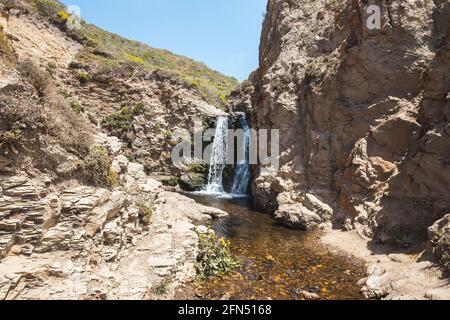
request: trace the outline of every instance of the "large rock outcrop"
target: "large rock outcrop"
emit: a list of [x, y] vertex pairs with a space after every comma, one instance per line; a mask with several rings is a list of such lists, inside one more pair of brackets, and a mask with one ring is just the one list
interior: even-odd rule
[[[261, 37], [260, 66], [235, 96], [237, 109], [249, 111], [254, 128], [280, 129], [281, 169], [275, 174], [261, 172], [259, 167], [254, 168], [253, 194], [258, 208], [273, 213], [288, 225], [308, 229], [329, 219], [347, 229], [357, 229], [360, 235], [384, 242], [395, 242], [407, 238], [425, 238], [428, 226], [448, 212], [450, 205], [450, 115], [449, 6], [448, 1], [435, 0], [411, 1], [316, 1], [270, 0]], [[382, 29], [369, 30], [366, 23], [369, 16], [366, 9], [369, 4], [379, 5], [382, 13]], [[333, 208], [333, 214], [324, 216], [305, 205], [306, 194], [311, 194]]]
[[120, 185], [112, 190], [97, 187], [83, 186], [75, 182], [73, 186], [67, 184], [53, 185], [44, 178], [31, 178], [24, 175], [1, 175], [0, 201], [0, 299], [142, 299], [172, 297], [179, 286], [195, 279], [198, 238], [194, 228], [213, 219], [226, 216], [226, 212], [198, 204], [193, 200], [179, 194], [165, 190], [160, 183], [147, 176], [142, 165], [125, 161], [120, 153], [115, 160], [118, 177]]
[[[174, 192], [175, 188], [167, 188], [147, 174], [175, 174], [187, 169], [175, 167], [169, 158], [172, 147], [171, 134], [176, 129], [193, 130], [195, 120], [202, 122], [226, 113], [213, 105], [203, 91], [211, 83], [219, 91], [234, 83], [233, 79], [223, 76], [192, 60], [121, 38], [82, 22], [83, 33], [66, 27], [68, 13], [59, 1], [0, 0], [0, 299], [152, 299], [173, 298], [177, 287], [195, 279], [198, 241], [196, 226], [226, 215], [223, 211], [198, 204], [193, 200]], [[137, 49], [146, 59], [130, 54]], [[197, 68], [194, 74], [182, 73], [193, 67]], [[162, 59], [152, 67], [156, 55]]]

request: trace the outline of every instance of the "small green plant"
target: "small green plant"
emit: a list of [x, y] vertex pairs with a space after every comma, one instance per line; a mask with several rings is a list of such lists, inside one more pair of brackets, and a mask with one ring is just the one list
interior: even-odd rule
[[3, 30], [4, 29], [2, 25], [0, 25], [0, 53], [5, 53], [3, 54], [11, 55], [12, 53], [12, 51], [10, 47], [9, 46], [8, 42], [4, 33]]
[[14, 130], [16, 131], [0, 131], [0, 147], [4, 147], [6, 146], [10, 148], [13, 148], [21, 144], [22, 138], [22, 132], [18, 130]]
[[89, 113], [88, 116], [89, 121], [93, 124], [96, 125], [98, 125], [98, 121], [96, 117], [93, 114]]
[[414, 241], [413, 236], [403, 233], [395, 239], [395, 244], [396, 244], [404, 248], [410, 248]]
[[202, 174], [206, 174], [208, 170], [207, 166], [199, 164], [193, 163], [188, 166], [188, 172], [198, 173]]
[[167, 293], [169, 284], [170, 284], [168, 280], [164, 280], [156, 284], [151, 287], [151, 292], [154, 294], [158, 296], [162, 296], [166, 294]]
[[224, 106], [228, 105], [227, 96], [226, 98], [225, 94], [221, 93], [219, 94], [219, 98], [223, 105], [226, 105]]
[[85, 110], [83, 106], [77, 101], [73, 101], [71, 104], [71, 106], [72, 110], [73, 110], [77, 113], [79, 114], [84, 112]]
[[140, 220], [141, 220], [143, 224], [148, 225], [152, 222], [151, 221], [153, 214], [153, 206], [147, 203], [143, 203], [139, 204], [139, 212]]
[[99, 146], [94, 146], [89, 153], [85, 158], [83, 162], [83, 166], [84, 170], [91, 181], [93, 183], [98, 186], [113, 186], [115, 182], [112, 173], [111, 167], [112, 161], [108, 154], [107, 150], [103, 147]]
[[36, 10], [42, 15], [48, 17], [52, 17], [56, 15], [60, 12], [64, 11], [64, 6], [58, 2], [49, 0], [32, 0], [31, 2]]
[[50, 85], [50, 77], [48, 73], [44, 72], [31, 61], [24, 61], [20, 62], [18, 68], [21, 74], [34, 86], [40, 97], [43, 97], [46, 93]]
[[317, 58], [309, 63], [306, 67], [305, 70], [305, 77], [306, 81], [310, 83], [314, 82], [318, 82], [322, 80], [325, 76], [327, 73], [327, 65], [324, 59], [322, 58]]
[[119, 186], [119, 176], [117, 172], [116, 172], [110, 167], [108, 172], [107, 181], [108, 185], [112, 187], [116, 187]]
[[91, 79], [91, 77], [87, 73], [83, 71], [79, 71], [76, 76], [80, 84], [84, 85], [88, 83]]
[[179, 184], [180, 180], [180, 178], [178, 177], [173, 177], [169, 179], [167, 179], [162, 181], [163, 185], [171, 187], [175, 187]]
[[239, 259], [230, 252], [231, 243], [223, 238], [219, 238], [213, 233], [204, 234], [198, 233], [199, 241], [199, 254], [198, 252], [196, 267], [198, 275], [203, 278], [214, 276], [223, 276], [239, 268], [240, 264]]
[[198, 81], [194, 80], [192, 80], [191, 83], [192, 86], [198, 89], [200, 88], [200, 85]]
[[116, 130], [120, 132], [128, 131], [131, 127], [132, 122], [134, 118], [142, 113], [144, 109], [144, 104], [138, 104], [131, 109], [127, 107], [122, 108], [120, 111], [112, 113], [104, 119], [102, 123], [106, 127], [111, 130]]
[[52, 75], [54, 74], [56, 69], [57, 69], [57, 65], [55, 63], [51, 62], [49, 62], [46, 67], [46, 71], [50, 74]]

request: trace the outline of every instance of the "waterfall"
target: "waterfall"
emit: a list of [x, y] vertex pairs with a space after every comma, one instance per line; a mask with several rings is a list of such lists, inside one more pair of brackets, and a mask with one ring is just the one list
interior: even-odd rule
[[227, 147], [228, 125], [228, 117], [224, 116], [220, 116], [217, 120], [215, 135], [212, 150], [210, 162], [209, 172], [208, 179], [208, 184], [205, 189], [206, 192], [215, 193], [224, 193], [223, 182], [223, 172], [226, 166], [227, 160]]
[[249, 153], [250, 133], [250, 129], [248, 121], [244, 112], [240, 117], [240, 123], [242, 128], [244, 132], [244, 142], [242, 146], [237, 146], [243, 148], [244, 159], [241, 159], [237, 164], [234, 177], [232, 189], [232, 194], [239, 195], [243, 195], [247, 194], [248, 189], [251, 177], [249, 165]]
[[[216, 126], [209, 167], [208, 183], [204, 190], [207, 193], [218, 193], [225, 194], [223, 183], [223, 174], [227, 164], [228, 138], [229, 119], [225, 116], [218, 117]], [[236, 165], [231, 192], [232, 195], [241, 196], [246, 195], [247, 193], [251, 178], [249, 163], [250, 127], [246, 115], [242, 112], [239, 119], [241, 127], [244, 133], [243, 144], [236, 147], [242, 148], [244, 159], [239, 159], [239, 161]]]

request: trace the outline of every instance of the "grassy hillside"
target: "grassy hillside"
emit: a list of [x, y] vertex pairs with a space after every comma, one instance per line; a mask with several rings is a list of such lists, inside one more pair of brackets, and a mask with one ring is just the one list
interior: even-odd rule
[[[83, 59], [98, 61], [108, 67], [117, 67], [124, 64], [132, 64], [143, 68], [148, 71], [161, 70], [173, 74], [193, 86], [198, 88], [207, 101], [219, 107], [226, 105], [226, 98], [239, 83], [235, 78], [225, 76], [209, 68], [204, 64], [183, 56], [177, 55], [165, 50], [154, 48], [136, 41], [132, 41], [101, 29], [93, 25], [82, 22], [81, 29], [67, 32], [73, 37], [84, 44]], [[63, 4], [53, 0], [28, 0], [34, 10], [52, 22], [64, 27], [69, 17]]]

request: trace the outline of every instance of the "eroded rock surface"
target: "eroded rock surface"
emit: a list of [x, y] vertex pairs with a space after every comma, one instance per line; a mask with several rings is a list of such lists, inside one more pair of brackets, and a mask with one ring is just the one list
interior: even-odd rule
[[[137, 164], [129, 163], [121, 178], [128, 183], [123, 188], [112, 191], [107, 189], [81, 186], [71, 189], [57, 189], [48, 196], [40, 186], [40, 181], [21, 176], [1, 177], [2, 193], [0, 200], [0, 240], [2, 259], [0, 265], [0, 299], [131, 299], [160, 298], [152, 291], [154, 287], [164, 285], [168, 298], [179, 285], [193, 280], [196, 274], [195, 265], [197, 254], [197, 235], [194, 230], [195, 226], [227, 214], [223, 211], [198, 204], [193, 200], [179, 194], [162, 190], [160, 183], [146, 176]], [[150, 208], [151, 215], [144, 225], [141, 218], [143, 203]]]
[[[261, 168], [254, 168], [253, 193], [257, 208], [273, 213], [284, 223], [310, 229], [328, 220], [348, 230], [356, 229], [360, 235], [386, 243], [395, 243], [405, 238], [426, 241], [427, 228], [447, 213], [450, 207], [450, 169], [449, 100], [450, 83], [449, 36], [449, 1], [434, 0], [414, 1], [370, 1], [382, 8], [382, 26], [380, 30], [368, 30], [365, 2], [349, 0], [335, 2], [270, 0], [261, 39], [259, 68], [236, 95], [236, 109], [248, 111], [254, 128], [280, 129], [280, 170], [276, 173], [269, 173]], [[303, 194], [312, 194], [333, 209], [333, 213], [324, 215], [305, 204]]]
[[446, 269], [448, 271], [450, 271], [450, 215], [446, 215], [445, 217], [438, 221], [432, 226], [429, 229], [429, 234], [430, 244], [433, 251], [440, 260], [442, 264]]

